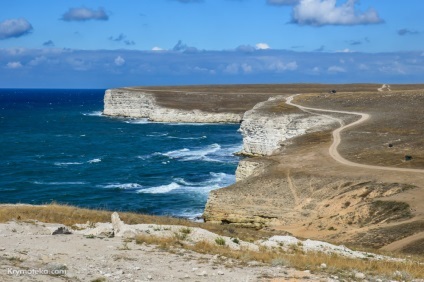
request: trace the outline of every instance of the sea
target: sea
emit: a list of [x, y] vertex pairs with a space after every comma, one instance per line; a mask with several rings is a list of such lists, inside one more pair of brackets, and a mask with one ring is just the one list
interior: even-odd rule
[[238, 130], [240, 125], [232, 124], [204, 124], [156, 123], [141, 119], [108, 117], [102, 116], [104, 89], [87, 90], [17, 89], [0, 89], [0, 203], [24, 203], [37, 205], [55, 203], [98, 209], [135, 212], [156, 215], [164, 215], [196, 219], [202, 214], [210, 191], [230, 185], [235, 182], [235, 171], [240, 158], [233, 154], [242, 149], [242, 138]]

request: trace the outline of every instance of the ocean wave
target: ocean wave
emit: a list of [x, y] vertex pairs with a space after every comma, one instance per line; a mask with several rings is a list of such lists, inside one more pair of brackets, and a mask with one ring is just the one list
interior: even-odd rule
[[142, 160], [146, 160], [151, 158], [153, 155], [152, 154], [150, 155], [142, 155], [135, 157]]
[[103, 185], [99, 185], [97, 186], [101, 188], [114, 189], [139, 189], [143, 187], [143, 186], [137, 183], [111, 183], [109, 184]]
[[140, 119], [133, 119], [124, 121], [125, 123], [132, 124], [146, 124], [151, 122], [146, 118], [142, 118]]
[[204, 222], [204, 220], [202, 218], [202, 211], [198, 211], [194, 210], [191, 211], [189, 210], [186, 211], [178, 212], [174, 214], [174, 216], [183, 218], [188, 219], [195, 222]]
[[207, 137], [208, 136], [194, 137], [182, 137], [168, 136], [167, 138], [173, 139], [188, 140], [193, 140], [206, 139]]
[[166, 123], [167, 125], [178, 126], [185, 126], [183, 125], [192, 126], [197, 126], [214, 125], [223, 125], [220, 123], [189, 123], [180, 122], [176, 123]]
[[161, 137], [166, 136], [170, 133], [160, 133], [154, 132], [151, 134], [149, 134], [145, 136], [152, 137]]
[[137, 193], [156, 194], [162, 194], [170, 192], [181, 187], [178, 183], [172, 182], [171, 184], [158, 186], [145, 189], [141, 189], [137, 191]]
[[62, 166], [75, 165], [80, 165], [84, 163], [78, 162], [55, 162], [54, 165], [58, 166]]
[[194, 182], [188, 181], [183, 178], [175, 178], [174, 181], [178, 184], [182, 185], [181, 190], [193, 192], [206, 193], [216, 189], [225, 187], [230, 185], [235, 182], [235, 175], [232, 174], [209, 172], [210, 178], [206, 180], [198, 182]]
[[103, 116], [103, 112], [101, 111], [94, 111], [93, 112], [85, 113], [81, 113], [85, 116]]
[[221, 149], [220, 145], [215, 143], [204, 148], [197, 149], [193, 149], [193, 150], [185, 148], [178, 150], [171, 151], [164, 153], [158, 153], [164, 156], [168, 157], [172, 159], [179, 159], [183, 161], [192, 161], [196, 160], [211, 161], [217, 161], [219, 162], [220, 160], [210, 158], [210, 157], [207, 156], [210, 155], [216, 152]]
[[36, 181], [31, 182], [34, 184], [41, 185], [83, 185], [88, 184], [87, 182], [83, 182], [79, 181], [75, 182], [50, 182]]
[[87, 163], [97, 163], [103, 161], [99, 158], [97, 158], [87, 161]]

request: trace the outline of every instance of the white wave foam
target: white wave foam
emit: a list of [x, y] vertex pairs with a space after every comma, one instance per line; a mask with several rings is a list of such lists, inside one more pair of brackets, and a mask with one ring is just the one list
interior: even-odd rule
[[151, 137], [161, 137], [166, 136], [169, 134], [167, 133], [158, 133], [154, 132], [154, 133], [146, 135], [146, 136]]
[[186, 140], [196, 140], [203, 139], [207, 138], [207, 136], [195, 137], [180, 137], [168, 136], [167, 138], [175, 139]]
[[94, 159], [90, 160], [89, 159], [88, 163], [97, 163], [103, 161], [99, 158]]
[[103, 112], [101, 111], [92, 111], [94, 112], [87, 113], [83, 113], [84, 116], [103, 116]]
[[202, 160], [207, 161], [218, 161], [220, 160], [215, 160], [208, 157], [206, 156], [216, 152], [222, 148], [219, 144], [213, 144], [203, 148], [195, 150], [191, 150], [186, 148], [178, 150], [170, 151], [166, 153], [161, 154], [172, 159], [180, 159], [184, 161]]
[[146, 160], [151, 158], [153, 156], [151, 155], [143, 155], [135, 157], [142, 160]]
[[213, 125], [223, 125], [219, 123], [166, 123], [166, 124], [174, 126], [182, 126], [186, 125], [191, 126], [196, 126]]
[[235, 175], [223, 173], [218, 173], [210, 172], [210, 178], [204, 181], [198, 182], [191, 182], [186, 180], [182, 178], [175, 178], [174, 181], [180, 184], [185, 186], [181, 188], [185, 191], [195, 192], [202, 193], [208, 193], [213, 190], [225, 187], [235, 183]]
[[185, 218], [191, 220], [195, 222], [203, 222], [205, 221], [201, 218], [202, 216], [202, 212], [196, 211], [195, 210], [191, 211], [187, 210], [189, 211], [184, 211], [176, 213], [175, 216]]
[[143, 119], [138, 119], [126, 120], [125, 123], [132, 124], [143, 124], [150, 123], [148, 119], [146, 118], [141, 118]]
[[180, 184], [186, 186], [195, 186], [199, 184], [200, 183], [186, 181], [185, 179], [181, 178], [174, 178], [175, 181]]
[[38, 181], [34, 181], [33, 184], [42, 185], [82, 185], [89, 184], [86, 182], [46, 182]]
[[62, 166], [75, 165], [80, 165], [84, 163], [78, 162], [55, 162], [54, 165], [58, 166]]
[[135, 183], [109, 183], [111, 184], [102, 185], [98, 185], [98, 187], [112, 189], [137, 189], [142, 188], [142, 185]]
[[156, 194], [162, 194], [167, 193], [173, 190], [177, 189], [181, 187], [180, 185], [174, 182], [170, 183], [172, 184], [158, 186], [145, 189], [138, 190], [137, 193]]

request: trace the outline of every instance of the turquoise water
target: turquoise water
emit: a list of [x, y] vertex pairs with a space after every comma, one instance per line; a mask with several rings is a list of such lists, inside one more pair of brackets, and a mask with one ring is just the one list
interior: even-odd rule
[[239, 159], [231, 154], [241, 149], [242, 140], [237, 125], [178, 124], [152, 123], [142, 120], [106, 117], [102, 116], [104, 90], [32, 90], [0, 89], [0, 203], [19, 203], [42, 204], [54, 201], [84, 207], [123, 211], [131, 211], [161, 215], [169, 215], [193, 218], [202, 214], [210, 190], [229, 185], [235, 182], [234, 174]]

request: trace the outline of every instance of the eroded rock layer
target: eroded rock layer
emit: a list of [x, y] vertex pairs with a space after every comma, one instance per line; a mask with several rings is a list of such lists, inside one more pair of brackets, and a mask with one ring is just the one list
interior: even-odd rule
[[110, 89], [106, 91], [104, 99], [104, 109], [103, 114], [109, 116], [115, 116], [133, 118], [146, 118], [152, 121], [161, 122], [209, 123], [240, 123], [245, 112], [250, 109], [256, 104], [269, 98], [272, 94], [261, 93], [257, 94], [227, 93], [209, 93], [197, 92], [193, 93], [181, 91], [133, 88], [120, 88], [118, 89]]

